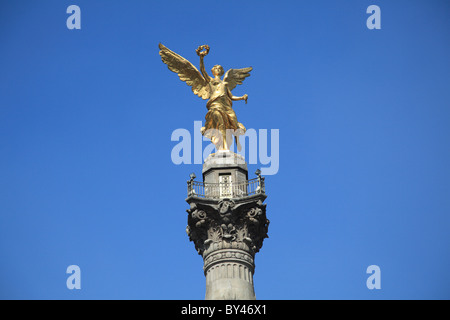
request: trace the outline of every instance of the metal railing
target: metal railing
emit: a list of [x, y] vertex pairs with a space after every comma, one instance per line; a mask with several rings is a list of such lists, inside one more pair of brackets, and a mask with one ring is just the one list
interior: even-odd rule
[[259, 175], [257, 178], [240, 182], [232, 183], [206, 183], [195, 181], [191, 178], [188, 182], [188, 197], [193, 196], [204, 198], [218, 199], [225, 198], [236, 198], [245, 197], [257, 194], [264, 194], [265, 192], [264, 178]]

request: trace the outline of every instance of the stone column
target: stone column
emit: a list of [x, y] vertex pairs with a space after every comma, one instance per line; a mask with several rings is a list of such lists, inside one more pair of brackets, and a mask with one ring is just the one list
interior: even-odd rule
[[267, 236], [269, 221], [266, 217], [266, 206], [263, 202], [266, 198], [263, 180], [260, 176], [252, 181], [247, 181], [247, 167], [245, 162], [236, 163], [240, 156], [230, 152], [213, 154], [205, 162], [203, 168], [204, 190], [195, 192], [193, 178], [188, 182], [189, 188], [187, 202], [191, 205], [188, 211], [188, 225], [186, 230], [190, 240], [194, 242], [197, 251], [204, 259], [204, 272], [206, 279], [206, 290], [205, 299], [210, 300], [250, 300], [255, 299], [255, 295], [253, 283], [253, 275], [255, 271], [255, 255], [261, 248], [264, 240]]

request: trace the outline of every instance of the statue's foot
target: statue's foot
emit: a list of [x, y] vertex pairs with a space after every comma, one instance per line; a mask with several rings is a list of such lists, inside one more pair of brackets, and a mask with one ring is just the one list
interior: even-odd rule
[[244, 125], [242, 123], [238, 123], [238, 128], [236, 132], [237, 135], [244, 135], [246, 133], [246, 129]]

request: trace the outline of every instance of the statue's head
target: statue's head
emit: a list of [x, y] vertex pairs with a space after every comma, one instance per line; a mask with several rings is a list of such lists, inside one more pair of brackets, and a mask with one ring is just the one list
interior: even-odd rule
[[224, 74], [224, 70], [222, 66], [218, 65], [215, 65], [211, 70], [213, 75], [215, 76], [219, 75], [217, 76], [222, 76]]

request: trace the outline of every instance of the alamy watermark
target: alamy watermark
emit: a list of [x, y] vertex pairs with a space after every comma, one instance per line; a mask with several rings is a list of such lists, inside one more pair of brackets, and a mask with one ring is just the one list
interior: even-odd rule
[[81, 29], [81, 10], [79, 6], [75, 5], [69, 5], [71, 6], [67, 7], [66, 13], [71, 15], [67, 18], [66, 23], [66, 25], [69, 30], [77, 29], [77, 30]]
[[66, 283], [67, 288], [71, 290], [76, 289], [81, 289], [81, 270], [79, 266], [77, 265], [71, 265], [67, 267], [66, 272], [66, 273], [71, 275], [67, 278]]
[[366, 273], [371, 275], [367, 278], [366, 285], [369, 290], [377, 289], [381, 289], [381, 270], [379, 266], [377, 265], [371, 265], [367, 267], [366, 272]]
[[[239, 141], [241, 146], [240, 151], [235, 142], [230, 146], [230, 150], [242, 156], [246, 159], [248, 164], [261, 164], [261, 175], [275, 175], [279, 169], [279, 129], [270, 129], [270, 140], [269, 138], [269, 129], [261, 129], [257, 130], [251, 128], [246, 130], [245, 134], [239, 136]], [[194, 121], [193, 136], [189, 130], [181, 128], [176, 129], [172, 132], [171, 141], [179, 142], [172, 148], [171, 155], [172, 162], [177, 165], [184, 164], [202, 164], [209, 155], [214, 152], [218, 152], [215, 145], [207, 137], [209, 133], [205, 132], [203, 137], [201, 131], [202, 125], [202, 121]], [[227, 135], [233, 136], [233, 130], [227, 129]]]
[[372, 14], [367, 18], [366, 23], [366, 25], [369, 30], [377, 29], [377, 30], [381, 29], [381, 10], [379, 6], [375, 5], [371, 5], [367, 8], [366, 13], [368, 14]]

